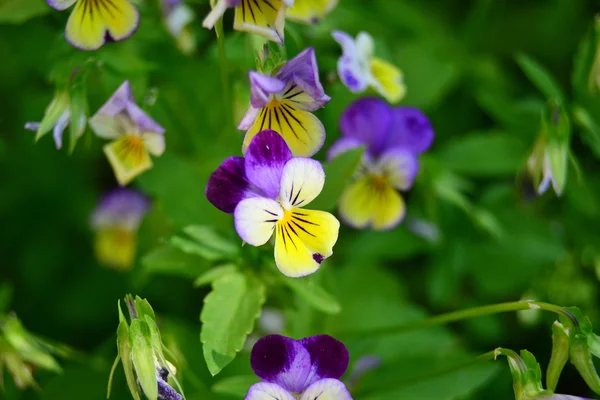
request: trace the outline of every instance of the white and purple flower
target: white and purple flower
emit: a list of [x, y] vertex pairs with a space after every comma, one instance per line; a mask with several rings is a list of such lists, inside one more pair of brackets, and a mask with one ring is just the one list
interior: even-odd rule
[[428, 118], [418, 109], [410, 107], [391, 107], [382, 100], [374, 98], [363, 98], [352, 103], [343, 113], [340, 120], [340, 127], [343, 137], [334, 143], [327, 153], [330, 160], [344, 152], [362, 146], [366, 147], [360, 166], [352, 181], [345, 189], [338, 203], [340, 215], [343, 221], [356, 228], [370, 227], [375, 230], [391, 229], [401, 222], [405, 214], [405, 203], [398, 191], [406, 191], [411, 188], [418, 171], [418, 155], [427, 150], [431, 146], [434, 136], [434, 132]]
[[325, 178], [323, 168], [319, 162], [306, 157], [293, 157], [290, 149], [278, 133], [271, 130], [266, 130], [257, 134], [248, 147], [245, 157], [231, 157], [225, 160], [210, 177], [206, 189], [206, 195], [209, 201], [220, 210], [234, 215], [235, 228], [239, 236], [247, 243], [254, 246], [262, 246], [275, 234], [275, 261], [280, 271], [287, 276], [298, 277], [314, 273], [320, 266], [322, 261], [332, 255], [334, 245], [338, 239], [339, 223], [334, 216], [327, 212], [304, 209], [322, 190]]
[[295, 156], [312, 156], [322, 147], [325, 139], [325, 128], [318, 118], [311, 113], [321, 108], [329, 101], [330, 97], [326, 95], [319, 79], [317, 62], [313, 47], [303, 51], [284, 65], [275, 76], [269, 76], [253, 71], [249, 73], [251, 88], [251, 104], [237, 129], [247, 130], [243, 145], [244, 153], [255, 135], [265, 129], [272, 129], [281, 135]]
[[190, 24], [195, 20], [195, 15], [193, 10], [181, 0], [161, 0], [161, 10], [163, 22], [169, 33], [175, 40], [180, 51], [181, 51], [185, 54], [191, 54], [194, 50], [196, 45], [194, 36], [190, 28]]
[[129, 81], [125, 81], [112, 96], [89, 121], [91, 127], [99, 137], [114, 140], [110, 143], [104, 146], [104, 151], [112, 167], [118, 182], [121, 186], [126, 185], [137, 176], [152, 167], [152, 162], [149, 154], [160, 157], [165, 149], [164, 128], [152, 119], [135, 103]]
[[127, 269], [131, 267], [134, 261], [137, 247], [137, 232], [140, 224], [150, 205], [149, 199], [144, 195], [136, 190], [125, 188], [118, 188], [104, 195], [101, 199], [91, 215], [90, 223], [95, 233], [95, 250], [98, 260], [103, 264], [118, 269]]
[[327, 335], [314, 336], [300, 340], [296, 340], [280, 335], [270, 335], [261, 339], [254, 345], [250, 359], [252, 369], [263, 382], [257, 383], [251, 386], [244, 400], [265, 400], [269, 399], [288, 400], [298, 399], [303, 400], [325, 399], [346, 400], [353, 400], [344, 384], [339, 380], [346, 371], [349, 360], [349, 354], [344, 344]]
[[360, 93], [371, 87], [384, 97], [391, 103], [397, 103], [404, 97], [406, 90], [403, 80], [403, 74], [396, 66], [384, 60], [373, 56], [374, 50], [373, 38], [367, 32], [360, 32], [355, 39], [343, 31], [333, 31], [332, 36], [342, 47], [343, 53], [338, 62], [338, 74], [342, 82], [351, 92]]

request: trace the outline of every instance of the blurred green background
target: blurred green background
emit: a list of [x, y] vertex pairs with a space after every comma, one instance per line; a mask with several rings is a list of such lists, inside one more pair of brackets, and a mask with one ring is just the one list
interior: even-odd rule
[[[429, 116], [437, 134], [432, 150], [423, 157], [421, 173], [413, 190], [407, 195], [408, 213], [405, 223], [388, 233], [342, 229], [333, 255], [314, 278], [341, 303], [341, 313], [327, 316], [278, 286], [269, 289], [267, 305], [284, 310], [287, 334], [298, 337], [327, 332], [347, 342], [353, 361], [365, 353], [382, 357], [383, 365], [356, 385], [355, 399], [511, 399], [512, 381], [505, 361], [479, 364], [448, 375], [435, 373], [498, 346], [533, 351], [544, 368], [550, 356], [552, 315], [511, 313], [476, 319], [446, 327], [386, 336], [345, 338], [342, 331], [378, 327], [462, 308], [527, 298], [581, 307], [597, 326], [600, 322], [598, 296], [600, 269], [600, 177], [597, 155], [574, 123], [571, 147], [573, 158], [564, 195], [557, 199], [551, 191], [540, 198], [533, 196], [523, 167], [539, 131], [540, 113], [546, 100], [519, 68], [514, 58], [519, 52], [529, 55], [554, 75], [569, 99], [576, 101], [572, 80], [574, 59], [600, 5], [594, 0], [340, 0], [339, 6], [317, 27], [286, 24], [286, 49], [290, 58], [308, 45], [315, 47], [324, 86], [332, 101], [317, 113], [327, 128], [327, 146], [339, 136], [338, 119], [344, 107], [359, 96], [353, 95], [334, 78], [340, 49], [330, 36], [330, 30], [367, 31], [376, 39], [377, 53], [402, 68], [409, 93], [401, 104], [418, 106]], [[30, 332], [70, 345], [86, 354], [79, 359], [61, 362], [65, 370], [59, 375], [38, 370], [39, 389], [18, 390], [8, 376], [4, 396], [8, 399], [104, 399], [109, 370], [116, 354], [117, 300], [132, 292], [148, 299], [159, 317], [165, 342], [183, 356], [182, 379], [188, 399], [225, 399], [237, 397], [212, 391], [212, 386], [225, 377], [251, 373], [246, 350], [216, 378], [210, 377], [201, 352], [199, 314], [209, 288], [194, 288], [191, 281], [211, 266], [206, 260], [181, 252], [162, 263], [156, 249], [176, 252], [165, 239], [189, 225], [208, 225], [235, 241], [232, 218], [213, 208], [203, 196], [207, 178], [225, 157], [239, 154], [243, 133], [234, 129], [248, 102], [247, 70], [255, 68], [252, 47], [257, 42], [248, 35], [232, 31], [232, 12], [225, 14], [226, 46], [234, 121], [227, 110], [214, 32], [201, 29], [201, 20], [210, 8], [207, 1], [189, 1], [198, 16], [192, 27], [197, 39], [197, 51], [191, 57], [180, 54], [162, 24], [157, 1], [141, 1], [142, 22], [138, 32], [124, 43], [110, 43], [95, 53], [81, 53], [64, 42], [63, 33], [68, 13], [51, 10], [43, 0], [0, 0], [0, 173], [1, 279], [4, 289], [0, 311], [14, 310]], [[89, 215], [100, 195], [117, 184], [100, 147], [104, 144], [88, 130], [72, 154], [56, 150], [50, 136], [34, 144], [34, 134], [22, 128], [26, 121], [39, 121], [59, 81], [67, 79], [73, 67], [88, 61], [92, 65], [86, 85], [92, 115], [125, 78], [130, 80], [140, 104], [156, 90], [157, 102], [145, 101], [146, 110], [166, 128], [167, 152], [133, 184], [153, 197], [154, 206], [140, 228], [138, 263], [129, 271], [115, 271], [99, 265], [94, 257]], [[573, 367], [567, 365], [556, 392], [592, 396]], [[119, 366], [111, 399], [131, 398]], [[249, 261], [271, 250], [242, 249], [242, 256]], [[333, 208], [336, 198], [324, 198], [324, 208]], [[600, 121], [599, 107], [587, 110]], [[434, 234], [424, 238], [423, 227]]]

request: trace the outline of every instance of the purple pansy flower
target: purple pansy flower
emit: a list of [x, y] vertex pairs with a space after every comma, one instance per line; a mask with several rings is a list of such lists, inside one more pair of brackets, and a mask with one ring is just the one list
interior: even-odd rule
[[278, 133], [271, 130], [266, 130], [257, 134], [248, 147], [245, 157], [231, 157], [225, 160], [210, 177], [206, 189], [206, 197], [217, 208], [225, 212], [234, 214], [235, 227], [239, 235], [245, 242], [255, 246], [264, 245], [275, 233], [275, 261], [281, 272], [288, 276], [294, 277], [305, 276], [316, 271], [323, 260], [332, 254], [332, 249], [338, 237], [339, 223], [335, 217], [327, 212], [304, 209], [322, 190], [325, 178], [323, 168], [319, 162], [306, 157], [293, 157], [292, 152]]
[[163, 22], [171, 36], [176, 40], [177, 46], [183, 53], [188, 54], [192, 53], [195, 48], [195, 38], [189, 26], [194, 21], [195, 17], [194, 11], [181, 0], [161, 0], [161, 10]]
[[90, 125], [98, 136], [107, 139], [114, 139], [111, 143], [104, 146], [104, 151], [114, 171], [118, 183], [122, 186], [126, 185], [137, 176], [152, 167], [152, 162], [149, 154], [160, 157], [165, 149], [164, 128], [153, 120], [135, 103], [129, 81], [125, 81], [112, 96], [89, 121]]
[[234, 27], [235, 30], [255, 33], [264, 37], [269, 40], [284, 44], [284, 27], [286, 10], [294, 5], [294, 0], [217, 0], [216, 4], [203, 22], [203, 27], [212, 29], [216, 23], [223, 15], [228, 8], [235, 8]]
[[250, 359], [252, 369], [263, 382], [252, 385], [244, 400], [263, 400], [267, 399], [290, 400], [298, 399], [305, 400], [323, 399], [352, 400], [351, 396], [343, 383], [339, 380], [346, 371], [349, 360], [349, 354], [344, 344], [327, 335], [320, 335], [298, 340], [279, 335], [270, 335], [261, 339], [254, 345]]
[[95, 232], [95, 250], [97, 257], [101, 263], [119, 269], [128, 269], [133, 263], [135, 258], [137, 243], [137, 232], [140, 224], [150, 205], [149, 199], [144, 195], [136, 190], [125, 188], [119, 188], [108, 193], [102, 197], [92, 214], [90, 220], [91, 225]]
[[335, 142], [329, 150], [328, 157], [331, 159], [346, 151], [361, 146], [366, 148], [361, 164], [352, 181], [346, 188], [339, 201], [339, 210], [341, 218], [349, 225], [358, 228], [370, 227], [376, 230], [383, 230], [395, 227], [405, 216], [405, 203], [397, 190], [405, 191], [411, 188], [418, 171], [417, 156], [429, 148], [433, 140], [434, 132], [426, 116], [416, 108], [408, 107], [391, 107], [382, 100], [374, 98], [363, 98], [351, 104], [344, 112], [340, 121], [342, 138]]
[[268, 76], [253, 71], [249, 73], [251, 88], [251, 105], [237, 128], [241, 130], [247, 130], [243, 145], [244, 153], [255, 135], [265, 129], [273, 129], [281, 135], [295, 156], [312, 156], [322, 147], [325, 139], [325, 127], [311, 112], [321, 109], [331, 98], [326, 95], [319, 79], [317, 63], [313, 47], [305, 50], [286, 63], [275, 76]]

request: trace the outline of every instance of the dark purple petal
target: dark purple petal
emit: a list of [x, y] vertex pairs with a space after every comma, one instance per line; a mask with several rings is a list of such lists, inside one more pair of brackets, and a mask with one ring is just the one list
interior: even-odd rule
[[313, 48], [309, 47], [292, 59], [287, 62], [277, 74], [276, 77], [282, 81], [287, 82], [291, 80], [294, 82], [314, 99], [323, 105], [330, 100], [329, 96], [325, 95], [324, 90], [319, 78], [318, 69], [315, 53]]
[[293, 157], [291, 151], [282, 137], [276, 132], [272, 130], [263, 130], [254, 137], [249, 145], [245, 155], [245, 170], [247, 179], [253, 184], [264, 191], [267, 197], [275, 200], [279, 194], [281, 177], [284, 164]]
[[240, 157], [229, 157], [210, 175], [205, 192], [208, 200], [217, 208], [222, 211], [228, 213], [233, 213], [238, 203], [242, 200], [250, 195], [250, 185], [246, 178], [244, 162], [244, 158]]
[[302, 339], [300, 342], [307, 350], [310, 355], [311, 363], [311, 370], [308, 378], [306, 384], [309, 385], [319, 380], [326, 378], [330, 378], [337, 379], [341, 378], [346, 371], [349, 361], [349, 355], [348, 351], [343, 343], [328, 335], [320, 335]]
[[94, 229], [98, 229], [107, 227], [122, 226], [132, 230], [137, 228], [148, 209], [150, 205], [150, 201], [145, 195], [138, 191], [127, 188], [118, 188], [109, 192], [102, 197], [91, 215], [91, 224]]
[[239, 5], [240, 5], [241, 1], [242, 0], [225, 0], [227, 7], [235, 7]]
[[182, 400], [182, 396], [174, 389], [164, 380], [157, 376], [158, 394], [158, 398], [162, 400]]
[[310, 360], [310, 356], [306, 349], [297, 341], [281, 335], [268, 335], [257, 341], [252, 350], [250, 358], [251, 367], [257, 376], [267, 382], [274, 383], [293, 393], [301, 393], [309, 385], [305, 382], [311, 369]]
[[356, 139], [367, 146], [367, 151], [373, 155], [377, 155], [384, 150], [390, 127], [393, 121], [393, 115], [391, 107], [383, 100], [375, 98], [362, 98], [349, 105], [344, 111], [340, 119], [340, 128], [343, 136]]
[[285, 88], [286, 84], [285, 82], [277, 78], [265, 75], [252, 71], [249, 72], [249, 77], [251, 88], [251, 106], [258, 109], [265, 107], [268, 102], [270, 94], [275, 94], [280, 92]]
[[398, 107], [393, 109], [393, 116], [394, 116], [392, 128], [390, 131], [390, 136], [386, 147], [403, 147], [412, 151], [417, 155], [427, 150], [432, 144], [434, 137], [434, 131], [426, 115], [416, 108], [410, 107]]

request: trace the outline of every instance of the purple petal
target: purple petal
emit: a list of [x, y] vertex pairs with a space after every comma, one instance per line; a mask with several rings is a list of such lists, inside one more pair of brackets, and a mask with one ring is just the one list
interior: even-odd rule
[[328, 335], [320, 335], [302, 339], [300, 342], [307, 350], [310, 355], [311, 365], [310, 373], [307, 379], [307, 386], [321, 379], [328, 378], [339, 379], [346, 371], [349, 361], [349, 355], [348, 351], [343, 343]]
[[51, 7], [57, 10], [64, 10], [68, 8], [76, 2], [78, 0], [46, 0], [47, 4]]
[[53, 137], [57, 149], [62, 149], [62, 139], [64, 130], [70, 122], [70, 113], [68, 110], [61, 115], [53, 129]]
[[241, 2], [241, 0], [225, 0], [227, 7], [230, 7], [228, 8], [239, 6]]
[[408, 149], [396, 147], [385, 151], [380, 157], [374, 167], [379, 173], [387, 178], [390, 184], [396, 189], [405, 191], [411, 188], [418, 171], [418, 161], [415, 153]]
[[292, 158], [292, 154], [284, 140], [278, 133], [272, 130], [265, 130], [258, 133], [252, 140], [245, 155], [245, 169], [247, 179], [253, 184], [264, 191], [267, 196], [272, 199], [276, 199], [279, 193], [282, 171], [286, 162]]
[[365, 63], [366, 60], [361, 59], [362, 54], [358, 50], [354, 40], [351, 36], [344, 32], [340, 31], [331, 32], [333, 37], [342, 47], [343, 53], [338, 62], [338, 74], [342, 82], [351, 92], [358, 93], [364, 91], [368, 85], [368, 74], [369, 70]]
[[134, 99], [130, 84], [128, 80], [126, 80], [97, 112], [96, 114], [101, 114], [113, 117], [120, 113], [126, 109], [128, 103], [134, 103]]
[[327, 157], [328, 161], [332, 160], [341, 154], [361, 146], [364, 144], [358, 140], [350, 137], [349, 137], [339, 139], [331, 145], [327, 152]]
[[309, 47], [292, 59], [287, 62], [277, 74], [276, 77], [285, 82], [293, 81], [316, 101], [320, 104], [315, 110], [321, 107], [331, 99], [325, 93], [319, 78], [318, 69], [315, 53], [313, 48]]
[[343, 136], [356, 139], [367, 146], [367, 151], [374, 155], [380, 154], [384, 149], [389, 131], [391, 125], [393, 121], [393, 115], [391, 107], [384, 101], [376, 98], [362, 98], [349, 105], [344, 111], [340, 120], [340, 128]]
[[94, 229], [115, 226], [123, 226], [129, 229], [137, 229], [138, 226], [150, 205], [149, 199], [145, 195], [138, 191], [126, 188], [118, 188], [108, 193], [102, 197], [92, 214], [91, 219], [91, 224]]
[[164, 134], [165, 130], [162, 126], [157, 123], [140, 108], [133, 102], [128, 102], [126, 108], [129, 115], [136, 125], [140, 128], [142, 132], [148, 132], [148, 131], [160, 134]]
[[295, 398], [286, 390], [280, 386], [276, 384], [272, 383], [261, 382], [255, 384], [250, 387], [248, 392], [244, 400], [263, 400], [267, 399], [286, 400], [294, 400]]
[[239, 130], [247, 130], [251, 128], [255, 121], [261, 109], [255, 108], [250, 105], [247, 110], [242, 120], [239, 124], [237, 128]]
[[310, 361], [310, 356], [307, 350], [297, 341], [281, 335], [269, 335], [260, 339], [253, 347], [250, 358], [251, 367], [257, 376], [259, 376], [262, 380], [279, 385], [290, 392], [297, 393], [301, 393], [306, 387], [306, 380], [311, 368]]
[[280, 93], [286, 86], [285, 82], [279, 79], [265, 75], [250, 70], [249, 75], [251, 90], [251, 106], [258, 109], [265, 107], [268, 102], [270, 94]]
[[162, 400], [182, 400], [182, 396], [174, 389], [164, 380], [157, 376], [158, 392], [158, 398]]
[[222, 211], [230, 214], [234, 212], [235, 208], [239, 202], [250, 195], [250, 185], [246, 178], [244, 162], [244, 157], [228, 157], [209, 177], [205, 193], [208, 200], [217, 208]]
[[415, 153], [419, 154], [427, 150], [432, 144], [434, 137], [434, 132], [427, 116], [417, 109], [412, 107], [397, 107], [392, 110], [394, 118], [389, 140], [388, 146], [393, 147], [400, 146], [409, 149]]

